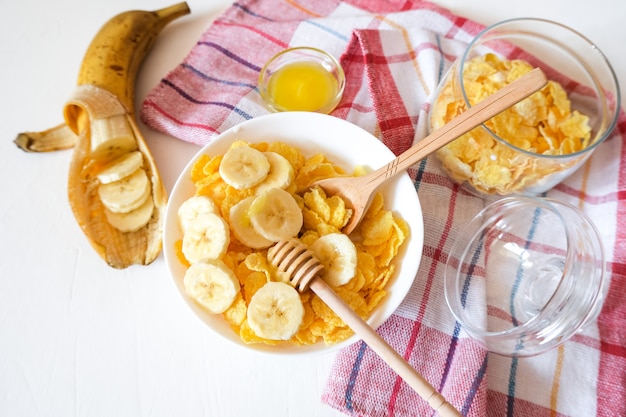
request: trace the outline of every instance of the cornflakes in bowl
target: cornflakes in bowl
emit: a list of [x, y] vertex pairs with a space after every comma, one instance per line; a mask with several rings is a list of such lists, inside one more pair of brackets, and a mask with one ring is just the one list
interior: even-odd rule
[[[250, 318], [249, 309], [253, 299], [268, 282], [280, 282], [281, 278], [267, 262], [267, 244], [236, 233], [234, 227], [225, 242], [226, 248], [215, 263], [223, 270], [229, 271], [227, 282], [232, 282], [231, 271], [237, 280], [229, 307], [216, 314], [203, 306], [203, 301], [190, 296], [190, 289], [185, 287], [185, 274], [193, 264], [184, 253], [184, 234], [177, 215], [180, 207], [193, 196], [211, 198], [211, 210], [227, 220], [233, 209], [260, 195], [256, 191], [263, 183], [239, 190], [226, 184], [219, 168], [226, 153], [231, 149], [244, 146], [263, 153], [277, 153], [288, 161], [293, 171], [291, 180], [283, 184], [282, 196], [289, 195], [302, 212], [302, 226], [297, 238], [310, 248], [323, 236], [338, 234], [351, 214], [340, 198], [326, 195], [320, 188], [309, 188], [308, 184], [316, 179], [339, 175], [358, 175], [388, 163], [394, 156], [378, 139], [353, 124], [331, 116], [304, 112], [287, 112], [268, 115], [247, 121], [225, 132], [199, 151], [181, 174], [170, 194], [164, 232], [164, 255], [176, 289], [192, 312], [211, 330], [237, 345], [259, 351], [284, 354], [300, 354], [333, 350], [357, 341], [352, 331], [311, 291], [302, 293], [302, 322], [294, 335], [286, 340], [272, 340], [264, 338]], [[423, 240], [423, 227], [421, 209], [412, 181], [407, 174], [403, 174], [381, 187], [357, 233], [350, 236], [355, 246], [357, 260], [353, 278], [346, 283], [339, 283], [334, 289], [354, 310], [376, 328], [395, 311], [411, 287], [420, 262]]]

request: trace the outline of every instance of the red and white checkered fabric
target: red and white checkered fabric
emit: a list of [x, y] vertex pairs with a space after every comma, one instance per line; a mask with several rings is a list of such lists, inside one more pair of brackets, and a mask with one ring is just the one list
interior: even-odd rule
[[[255, 85], [261, 67], [272, 55], [288, 47], [307, 45], [321, 48], [340, 58], [348, 80], [344, 97], [333, 114], [371, 131], [397, 155], [424, 136], [430, 97], [446, 69], [483, 26], [424, 1], [331, 0], [243, 0], [235, 3], [207, 29], [182, 63], [171, 72], [149, 93], [141, 109], [142, 120], [153, 128], [192, 143], [205, 144], [222, 131], [248, 119], [267, 113]], [[626, 134], [626, 116], [622, 111], [615, 132], [574, 175], [546, 194], [578, 206], [592, 219], [600, 231], [606, 250], [610, 289], [599, 319], [559, 348], [534, 358], [514, 359], [488, 354], [469, 339], [448, 311], [443, 294], [442, 277], [448, 251], [460, 230], [487, 202], [463, 191], [442, 172], [434, 158], [428, 158], [410, 169], [423, 210], [425, 234], [422, 261], [413, 286], [400, 308], [377, 331], [466, 416], [626, 416], [626, 151], [622, 141]], [[360, 341], [339, 352], [321, 401], [352, 416], [424, 416], [432, 413], [428, 406]]]

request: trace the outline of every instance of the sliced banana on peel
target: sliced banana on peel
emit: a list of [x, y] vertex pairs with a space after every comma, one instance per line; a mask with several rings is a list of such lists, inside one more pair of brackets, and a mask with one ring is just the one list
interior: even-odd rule
[[127, 117], [126, 114], [115, 114], [105, 118], [94, 118], [90, 124], [90, 159], [97, 161], [110, 161], [121, 156], [138, 149], [138, 144]]
[[290, 285], [282, 282], [272, 282], [267, 283], [254, 294], [250, 301], [247, 312], [247, 316], [248, 324], [255, 334], [263, 338], [273, 340], [288, 340], [298, 331], [302, 323], [304, 315], [304, 308], [298, 291]]
[[101, 201], [106, 208], [115, 213], [127, 213], [140, 207], [151, 195], [151, 186], [150, 181], [146, 173], [143, 169], [137, 169], [134, 173], [119, 180], [104, 184], [101, 184], [98, 188], [98, 194]]
[[106, 184], [117, 181], [129, 176], [139, 169], [143, 166], [143, 155], [138, 151], [133, 151], [124, 154], [103, 167], [97, 174], [97, 178], [101, 184]]
[[184, 276], [183, 283], [187, 294], [208, 311], [215, 314], [223, 313], [232, 304], [240, 290], [240, 285], [238, 280], [233, 271], [221, 260], [213, 260], [215, 261], [198, 262], [191, 265], [187, 270]]
[[[154, 159], [139, 127], [135, 109], [135, 82], [143, 61], [151, 49], [159, 34], [168, 23], [191, 12], [188, 5], [183, 2], [153, 11], [131, 10], [117, 14], [107, 21], [94, 36], [86, 51], [78, 74], [77, 85], [63, 107], [63, 123], [40, 132], [29, 131], [18, 134], [14, 144], [27, 152], [43, 152], [74, 148], [68, 174], [67, 194], [71, 209], [78, 224], [93, 248], [111, 267], [122, 269], [136, 264], [147, 265], [154, 261], [162, 249], [162, 233], [167, 195]], [[100, 185], [119, 181], [136, 171], [137, 156], [135, 152], [141, 153], [141, 168], [149, 180], [149, 198], [136, 200], [131, 204], [118, 204], [117, 191], [101, 200], [98, 192]], [[129, 160], [116, 160], [130, 153]]]
[[146, 198], [143, 204], [137, 208], [129, 212], [121, 213], [112, 212], [105, 208], [105, 215], [108, 222], [110, 224], [118, 230], [125, 233], [130, 232], [134, 232], [145, 226], [151, 218], [154, 210], [154, 201], [150, 198]]
[[310, 248], [324, 267], [324, 271], [322, 277], [329, 285], [337, 287], [347, 283], [356, 275], [357, 259], [357, 253], [355, 245], [347, 235], [340, 233], [332, 233], [320, 237], [312, 244]]

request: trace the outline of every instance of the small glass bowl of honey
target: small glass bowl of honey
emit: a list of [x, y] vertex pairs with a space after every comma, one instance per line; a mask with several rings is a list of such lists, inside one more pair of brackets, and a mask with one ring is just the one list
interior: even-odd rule
[[289, 111], [307, 111], [328, 114], [336, 107], [342, 96], [345, 85], [345, 74], [338, 61], [331, 55], [319, 49], [310, 47], [294, 47], [283, 51], [277, 54], [268, 61], [260, 71], [258, 82], [259, 93], [269, 108], [274, 112]]

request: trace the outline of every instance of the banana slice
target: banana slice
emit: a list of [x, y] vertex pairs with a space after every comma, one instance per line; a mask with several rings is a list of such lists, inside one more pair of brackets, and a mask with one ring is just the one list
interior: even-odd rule
[[138, 169], [132, 174], [120, 180], [105, 184], [101, 184], [98, 189], [98, 194], [101, 201], [108, 210], [117, 213], [127, 213], [141, 206], [151, 194], [151, 186], [150, 181], [146, 173], [143, 169]]
[[128, 116], [125, 114], [118, 114], [110, 117], [100, 118], [94, 118], [91, 122], [90, 128], [91, 130], [91, 155], [92, 159], [100, 161], [110, 161], [126, 153], [136, 150], [138, 147], [134, 133], [128, 121]]
[[276, 242], [297, 236], [303, 224], [303, 218], [302, 211], [293, 197], [290, 193], [279, 188], [271, 188], [256, 197], [250, 206], [249, 211], [250, 220], [253, 227], [258, 233], [266, 239]]
[[257, 336], [267, 339], [274, 340], [288, 340], [298, 331], [302, 323], [304, 315], [304, 308], [299, 293], [293, 287], [288, 284], [280, 282], [268, 282], [255, 293], [251, 299], [248, 307], [247, 314], [248, 324]]
[[97, 175], [98, 180], [103, 184], [107, 184], [112, 182], [117, 181], [129, 176], [143, 166], [143, 156], [140, 151], [132, 151], [121, 156], [105, 166]]
[[271, 246], [274, 242], [265, 238], [256, 231], [252, 225], [249, 215], [249, 208], [256, 197], [252, 196], [242, 200], [230, 209], [229, 218], [229, 223], [234, 236], [243, 244], [254, 249], [262, 249]]
[[191, 265], [187, 270], [183, 278], [183, 282], [186, 293], [209, 312], [214, 314], [218, 314], [222, 313], [228, 309], [235, 299], [240, 290], [240, 285], [238, 280], [232, 270], [221, 260], [216, 260], [208, 262], [199, 262]]
[[154, 208], [154, 203], [152, 198], [147, 198], [145, 202], [138, 208], [126, 213], [115, 213], [105, 208], [105, 215], [107, 220], [110, 225], [122, 232], [134, 232], [145, 226], [151, 219]]
[[230, 241], [230, 237], [228, 225], [222, 217], [214, 213], [204, 213], [197, 216], [193, 221], [189, 223], [183, 235], [182, 244], [182, 251], [187, 260], [191, 263], [207, 260], [215, 260], [222, 257], [225, 253]]
[[223, 180], [229, 185], [239, 190], [250, 188], [262, 182], [268, 174], [270, 169], [270, 163], [265, 155], [261, 152], [249, 146], [240, 146], [236, 147], [231, 147], [224, 155], [219, 167], [219, 173]]
[[337, 287], [347, 283], [356, 275], [357, 259], [357, 252], [354, 244], [347, 235], [340, 233], [331, 233], [318, 238], [311, 246], [312, 251], [325, 268], [322, 277], [329, 285]]
[[274, 152], [263, 152], [270, 164], [270, 169], [265, 179], [255, 187], [254, 193], [258, 195], [270, 188], [279, 188], [286, 189], [292, 182], [294, 178], [294, 170], [290, 162], [286, 158], [279, 154]]
[[192, 223], [196, 217], [204, 213], [218, 213], [217, 206], [211, 198], [206, 196], [197, 195], [189, 198], [182, 203], [177, 212], [180, 227], [183, 232], [188, 229], [190, 223]]

